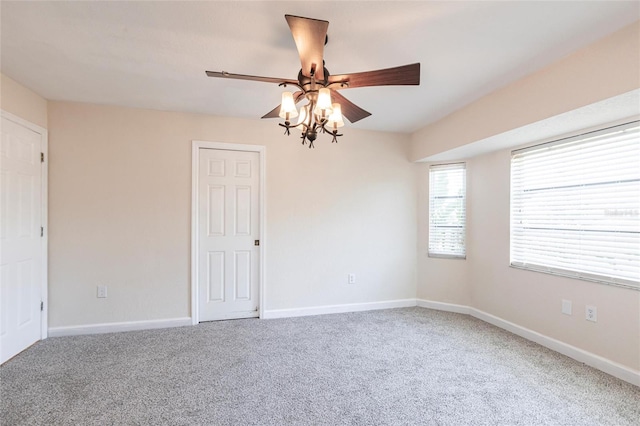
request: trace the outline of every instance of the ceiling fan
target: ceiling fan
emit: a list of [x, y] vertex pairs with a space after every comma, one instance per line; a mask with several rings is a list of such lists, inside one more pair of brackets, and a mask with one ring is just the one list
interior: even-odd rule
[[[302, 145], [308, 141], [311, 149], [319, 131], [333, 135], [333, 142], [337, 142], [338, 128], [344, 126], [343, 114], [352, 124], [371, 115], [341, 95], [338, 90], [351, 88], [392, 85], [420, 85], [420, 62], [391, 68], [348, 74], [331, 75], [324, 65], [323, 54], [324, 46], [328, 40], [327, 33], [329, 22], [321, 20], [291, 15], [285, 15], [299, 54], [301, 65], [297, 80], [289, 79], [237, 74], [226, 72], [206, 71], [207, 76], [274, 83], [284, 87], [290, 85], [299, 88], [295, 93], [283, 92], [281, 105], [266, 114], [261, 118], [272, 118], [281, 117], [286, 121], [278, 124], [285, 128], [285, 134], [290, 135], [290, 128], [299, 128], [302, 132]], [[296, 105], [305, 99], [309, 101], [298, 111]], [[299, 117], [297, 124], [292, 124], [290, 119]]]

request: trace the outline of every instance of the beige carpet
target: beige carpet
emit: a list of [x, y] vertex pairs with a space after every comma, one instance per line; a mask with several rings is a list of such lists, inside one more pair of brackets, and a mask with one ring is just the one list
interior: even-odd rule
[[273, 320], [234, 320], [172, 329], [46, 339], [0, 367], [1, 404], [0, 425], [290, 425], [637, 425], [640, 418], [640, 389], [469, 316], [417, 308], [400, 309]]

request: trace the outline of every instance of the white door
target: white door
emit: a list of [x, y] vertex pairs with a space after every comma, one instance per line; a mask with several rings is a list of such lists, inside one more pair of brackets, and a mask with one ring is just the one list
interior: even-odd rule
[[260, 158], [257, 152], [238, 151], [200, 148], [199, 154], [198, 197], [198, 286], [199, 313], [198, 318], [199, 322], [220, 319], [258, 317], [260, 210], [259, 212], [260, 188]]
[[43, 268], [41, 233], [42, 220], [41, 135], [8, 119], [3, 116], [1, 130], [0, 159], [0, 186], [1, 190], [0, 205], [0, 363], [9, 359], [41, 338], [41, 288]]

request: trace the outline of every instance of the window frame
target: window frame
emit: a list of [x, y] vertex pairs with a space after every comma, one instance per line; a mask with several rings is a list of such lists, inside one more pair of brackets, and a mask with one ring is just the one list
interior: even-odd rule
[[[550, 147], [577, 142], [577, 143], [586, 142], [590, 139], [595, 137], [612, 134], [628, 129], [636, 128], [640, 125], [640, 121], [637, 120], [602, 128], [596, 130], [583, 132], [572, 136], [526, 146], [511, 152], [510, 169], [510, 185], [509, 224], [510, 228], [509, 235], [509, 266], [518, 269], [544, 273], [546, 274], [615, 286], [627, 288], [635, 290], [640, 290], [640, 277], [638, 281], [606, 275], [569, 269], [560, 268], [548, 265], [542, 265], [534, 262], [528, 263], [525, 261], [514, 261], [513, 251], [514, 247], [514, 184], [513, 180], [514, 168], [514, 156], [544, 147]], [[577, 263], [575, 259], [573, 263]]]
[[[448, 163], [435, 163], [429, 165], [429, 185], [428, 208], [428, 228], [427, 255], [431, 258], [454, 259], [466, 259], [467, 251], [467, 166], [466, 162], [458, 162]], [[457, 254], [436, 252], [432, 251], [432, 241], [433, 235], [432, 231], [433, 197], [433, 189], [434, 181], [432, 171], [443, 170], [462, 170], [463, 182], [462, 207], [464, 211], [464, 221], [462, 227], [462, 234], [463, 238], [462, 247], [462, 253]]]

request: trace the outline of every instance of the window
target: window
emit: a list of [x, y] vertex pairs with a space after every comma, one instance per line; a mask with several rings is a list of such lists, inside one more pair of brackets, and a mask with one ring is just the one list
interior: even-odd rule
[[434, 257], [448, 257], [465, 258], [466, 254], [465, 248], [466, 196], [466, 171], [464, 162], [455, 164], [437, 165], [430, 166], [429, 179], [429, 242], [428, 255]]
[[512, 152], [511, 169], [511, 265], [524, 268], [640, 289], [640, 121], [562, 140], [543, 144]]

